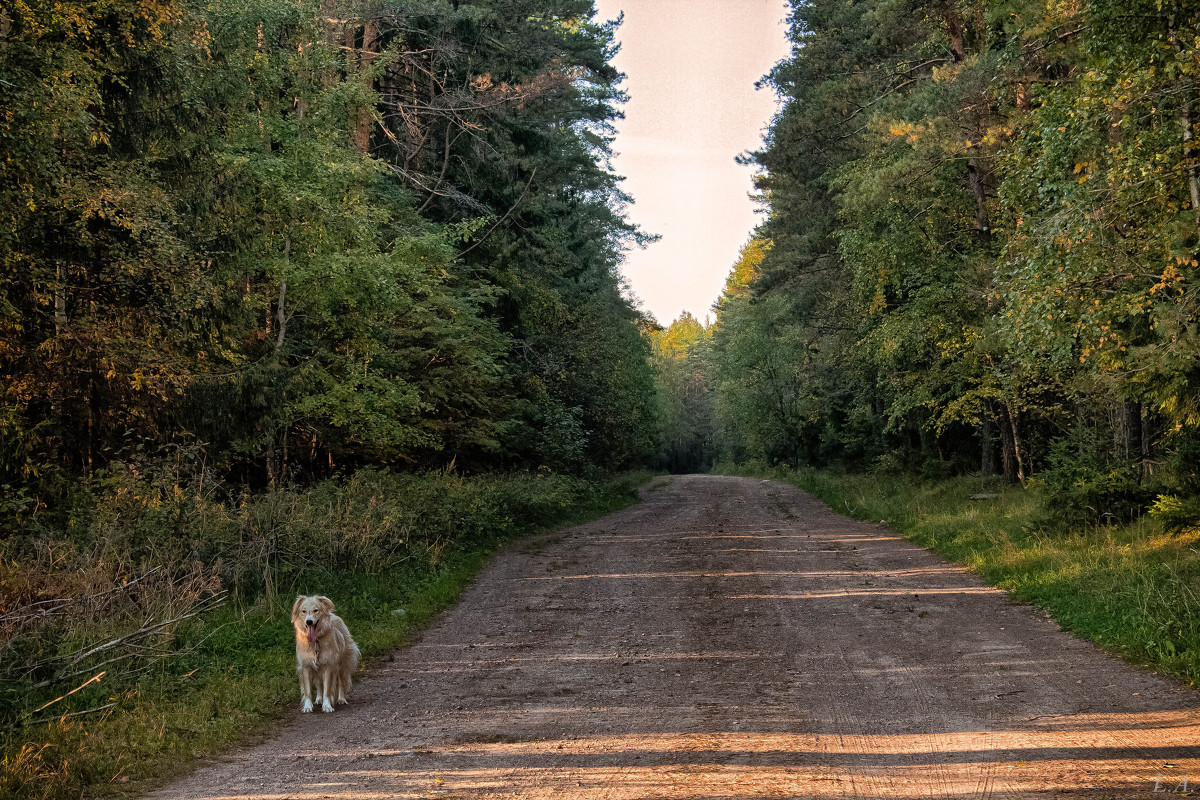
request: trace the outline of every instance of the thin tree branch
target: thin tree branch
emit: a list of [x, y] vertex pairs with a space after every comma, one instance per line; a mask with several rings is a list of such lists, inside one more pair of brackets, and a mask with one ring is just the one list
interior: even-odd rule
[[535, 167], [532, 172], [529, 180], [521, 195], [509, 210], [478, 240], [469, 247], [459, 253], [460, 258], [486, 240], [497, 228], [502, 223], [509, 217], [525, 197], [529, 189], [536, 174], [537, 168]]

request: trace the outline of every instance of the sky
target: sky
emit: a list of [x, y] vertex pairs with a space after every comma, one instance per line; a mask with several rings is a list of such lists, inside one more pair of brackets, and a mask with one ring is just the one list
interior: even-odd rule
[[659, 234], [662, 239], [643, 250], [630, 251], [622, 270], [635, 294], [660, 323], [668, 324], [686, 309], [701, 321], [708, 315], [741, 248], [760, 219], [750, 198], [754, 168], [735, 164], [738, 153], [757, 148], [777, 106], [771, 89], [755, 90], [754, 83], [790, 52], [785, 25], [787, 0], [596, 0], [599, 19], [615, 19], [623, 10], [625, 18], [616, 35], [622, 46], [613, 64], [628, 76], [622, 86], [631, 96], [618, 123], [613, 167], [625, 179], [621, 187], [635, 198], [628, 217], [648, 233]]

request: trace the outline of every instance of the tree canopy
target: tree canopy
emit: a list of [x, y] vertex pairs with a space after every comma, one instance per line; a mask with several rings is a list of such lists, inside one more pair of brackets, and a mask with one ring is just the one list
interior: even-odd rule
[[785, 101], [760, 150], [747, 158], [759, 168], [757, 186], [768, 213], [753, 246], [762, 252], [752, 273], [740, 262], [717, 309], [711, 369], [715, 379], [725, 458], [883, 469], [1002, 472], [1016, 482], [1038, 474], [1042, 484], [1077, 496], [1097, 519], [1130, 512], [1160, 493], [1194, 496], [1200, 404], [1197, 399], [1196, 280], [1200, 193], [1195, 146], [1200, 48], [1200, 7], [1188, 2], [982, 3], [971, 0], [794, 0], [790, 20], [793, 53], [764, 79]]
[[620, 114], [622, 76], [610, 65], [615, 24], [597, 22], [591, 0], [244, 0], [58, 3], [30, 0], [0, 9], [0, 203], [4, 207], [0, 235], [0, 485], [8, 485], [7, 514], [53, 505], [75, 479], [99, 474], [141, 452], [188, 452], [200, 470], [251, 485], [306, 479], [365, 464], [410, 466], [620, 468], [648, 455], [654, 444], [654, 385], [644, 319], [627, 298], [617, 270], [622, 251], [645, 240], [624, 218], [625, 198], [609, 165], [611, 124]]

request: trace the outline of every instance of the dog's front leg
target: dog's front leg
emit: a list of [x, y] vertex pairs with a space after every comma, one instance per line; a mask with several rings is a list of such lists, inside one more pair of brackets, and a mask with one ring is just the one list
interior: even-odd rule
[[336, 691], [335, 687], [331, 685], [336, 678], [332, 669], [325, 669], [321, 671], [320, 677], [322, 688], [321, 697], [322, 707], [322, 711], [328, 713], [334, 711], [334, 707], [331, 701], [332, 693]]
[[312, 684], [310, 671], [306, 665], [301, 665], [298, 670], [302, 702], [302, 713], [309, 713], [313, 711], [312, 690]]

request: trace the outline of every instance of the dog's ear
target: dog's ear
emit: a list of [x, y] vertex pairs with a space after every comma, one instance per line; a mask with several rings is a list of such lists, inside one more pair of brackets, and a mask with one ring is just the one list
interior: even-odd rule
[[322, 595], [315, 598], [318, 603], [323, 610], [328, 613], [331, 613], [335, 611], [334, 603], [327, 597]]
[[302, 602], [307, 599], [305, 595], [298, 595], [293, 605], [291, 612], [291, 616], [294, 620], [297, 616]]

